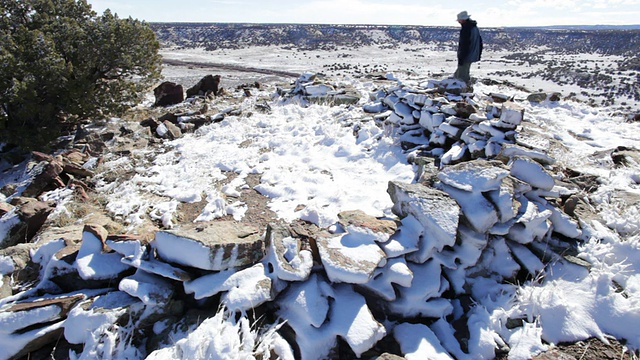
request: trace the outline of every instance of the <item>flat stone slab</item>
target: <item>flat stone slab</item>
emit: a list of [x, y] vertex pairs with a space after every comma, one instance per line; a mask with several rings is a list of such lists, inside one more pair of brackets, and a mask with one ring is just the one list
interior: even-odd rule
[[392, 211], [401, 218], [411, 215], [422, 225], [423, 231], [419, 246], [419, 250], [409, 255], [411, 260], [418, 263], [423, 263], [446, 246], [453, 246], [456, 240], [458, 224], [461, 210], [456, 201], [448, 193], [420, 184], [407, 184], [393, 181], [389, 183], [388, 191], [394, 204]]
[[155, 237], [154, 244], [160, 259], [175, 264], [206, 270], [218, 271], [226, 269], [254, 264], [260, 261], [265, 256], [265, 245], [262, 235], [257, 228], [243, 225], [233, 221], [216, 221], [204, 226], [196, 225], [170, 230], [157, 232]]
[[[386, 264], [386, 256], [382, 249], [378, 246], [376, 241], [377, 237], [369, 232], [364, 231], [360, 232], [347, 233], [332, 237], [318, 237], [317, 244], [321, 260], [328, 277], [332, 282], [337, 283], [342, 282], [356, 284], [364, 284], [368, 282], [377, 268]], [[352, 230], [357, 230], [357, 228], [349, 228]]]

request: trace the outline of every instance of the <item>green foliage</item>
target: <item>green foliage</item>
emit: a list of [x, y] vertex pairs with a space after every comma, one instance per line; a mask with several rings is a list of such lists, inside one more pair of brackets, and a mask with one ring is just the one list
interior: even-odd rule
[[158, 53], [159, 45], [152, 30], [146, 23], [129, 18], [122, 20], [108, 10], [99, 17], [84, 0], [0, 0], [0, 110], [0, 141], [17, 144], [29, 148], [41, 147], [59, 135], [61, 127], [91, 117], [121, 114], [124, 110], [140, 102], [142, 93], [160, 78], [161, 58]]

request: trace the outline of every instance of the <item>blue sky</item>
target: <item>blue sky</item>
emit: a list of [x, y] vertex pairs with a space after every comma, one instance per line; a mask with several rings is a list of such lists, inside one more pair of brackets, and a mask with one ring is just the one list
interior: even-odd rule
[[152, 22], [240, 22], [263, 23], [320, 23], [343, 24], [396, 24], [400, 25], [457, 26], [455, 19], [457, 13], [465, 9], [483, 27], [567, 25], [623, 25], [640, 24], [640, 0], [516, 0], [496, 1], [480, 0], [470, 1], [448, 0], [302, 0], [294, 1], [272, 0], [117, 0], [87, 0], [99, 14], [108, 8], [122, 17], [131, 17]]

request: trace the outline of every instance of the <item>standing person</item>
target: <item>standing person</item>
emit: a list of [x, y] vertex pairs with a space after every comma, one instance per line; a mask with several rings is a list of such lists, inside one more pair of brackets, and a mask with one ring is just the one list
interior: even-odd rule
[[470, 79], [470, 67], [472, 63], [480, 61], [483, 45], [482, 39], [476, 21], [470, 19], [470, 15], [466, 11], [462, 11], [457, 16], [457, 20], [461, 27], [457, 53], [458, 67], [453, 77], [463, 80], [465, 83], [469, 83]]

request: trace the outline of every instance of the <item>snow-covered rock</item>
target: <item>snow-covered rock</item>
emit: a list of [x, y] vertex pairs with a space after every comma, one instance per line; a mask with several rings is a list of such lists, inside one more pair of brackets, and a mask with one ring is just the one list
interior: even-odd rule
[[81, 278], [85, 280], [104, 280], [116, 278], [122, 273], [131, 267], [121, 262], [122, 255], [115, 252], [108, 252], [105, 242], [107, 238], [108, 233], [103, 227], [90, 225], [86, 225], [83, 231], [82, 238], [82, 244], [78, 252], [75, 265]]
[[390, 182], [387, 191], [390, 195], [394, 204], [392, 210], [400, 217], [412, 216], [424, 227], [418, 250], [410, 255], [410, 260], [420, 263], [427, 261], [436, 252], [441, 251], [446, 246], [451, 246], [455, 243], [458, 223], [460, 214], [460, 207], [447, 193], [419, 184], [404, 184], [396, 182]]
[[264, 242], [257, 229], [230, 221], [217, 221], [200, 227], [186, 227], [169, 231], [163, 231], [157, 232], [153, 243], [159, 257], [165, 261], [181, 265], [193, 267], [205, 270], [213, 270], [217, 271], [256, 263], [265, 255]]
[[360, 228], [353, 226], [349, 226], [346, 233], [331, 237], [318, 237], [317, 244], [321, 260], [325, 270], [330, 280], [337, 283], [345, 282], [355, 284], [363, 284], [368, 282], [377, 268], [384, 265], [386, 261], [386, 255], [377, 243], [388, 239], [380, 238], [379, 234]]
[[282, 280], [289, 281], [305, 281], [309, 276], [313, 266], [313, 257], [311, 251], [307, 249], [301, 249], [300, 239], [293, 238], [287, 229], [279, 225], [271, 224], [267, 227], [265, 238], [267, 242], [268, 254], [266, 260], [274, 269], [275, 276]]
[[393, 333], [395, 338], [398, 342], [405, 359], [410, 360], [432, 359], [435, 360], [451, 360], [453, 359], [441, 344], [439, 339], [430, 328], [425, 325], [421, 324], [402, 323], [394, 327]]

